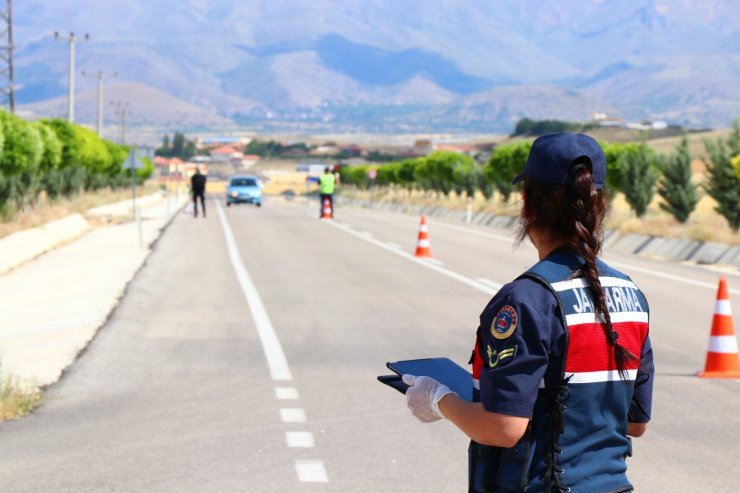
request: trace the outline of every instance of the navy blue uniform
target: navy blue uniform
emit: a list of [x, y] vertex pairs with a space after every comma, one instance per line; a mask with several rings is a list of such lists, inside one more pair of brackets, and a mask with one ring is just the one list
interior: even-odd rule
[[650, 420], [653, 372], [652, 350], [648, 336], [649, 310], [644, 296], [629, 278], [599, 261], [598, 268], [614, 330], [619, 334], [619, 344], [637, 356], [637, 361], [628, 364], [623, 379], [618, 373], [612, 348], [607, 341], [601, 321], [595, 319], [593, 301], [583, 279], [569, 279], [583, 259], [562, 248], [550, 255], [521, 277], [503, 287], [490, 302], [481, 315], [473, 372], [479, 386], [479, 398], [488, 411], [531, 419], [529, 428], [518, 445], [510, 450], [471, 443], [471, 491], [555, 491], [596, 492], [629, 491], [633, 488], [627, 479], [625, 457], [630, 454], [630, 442], [626, 434], [627, 421], [644, 423]]

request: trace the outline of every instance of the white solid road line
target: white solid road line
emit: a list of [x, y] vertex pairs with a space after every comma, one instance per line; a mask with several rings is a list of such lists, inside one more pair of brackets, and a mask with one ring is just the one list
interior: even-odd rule
[[[698, 281], [684, 277], [669, 274], [651, 269], [644, 268], [622, 262], [618, 262], [609, 260], [607, 263], [615, 267], [623, 269], [628, 272], [632, 271], [639, 272], [674, 281], [706, 288], [714, 290], [718, 288], [716, 284]], [[515, 237], [508, 237], [484, 232], [460, 226], [452, 225], [440, 222], [435, 222], [435, 227], [440, 226], [474, 235], [514, 243]], [[740, 296], [740, 290], [736, 289], [728, 289], [729, 292]]]
[[[709, 283], [704, 282], [664, 273], [619, 262], [608, 261], [608, 264], [617, 267], [625, 269], [627, 272], [632, 271], [639, 272], [674, 281], [715, 290], [717, 289], [717, 284]], [[734, 289], [728, 289], [728, 292], [738, 295], [740, 295], [740, 290]]]
[[368, 242], [380, 247], [392, 253], [403, 257], [418, 264], [454, 279], [489, 295], [495, 294], [496, 290], [487, 285], [481, 283], [465, 276], [430, 262], [426, 260], [417, 258], [403, 251], [400, 251], [382, 242], [364, 235], [348, 226], [330, 221], [326, 221], [325, 224], [330, 225]]
[[490, 280], [486, 278], [478, 278], [477, 281], [481, 283], [489, 286], [498, 291], [499, 290], [503, 287], [503, 285]]
[[466, 233], [478, 236], [495, 239], [499, 241], [507, 242], [513, 244], [515, 240], [514, 236], [509, 237], [504, 235], [498, 235], [490, 233], [480, 231], [461, 226], [453, 225], [442, 222], [435, 222], [435, 227], [440, 226], [450, 229], [455, 230], [461, 231]]
[[219, 201], [215, 200], [216, 207], [224, 232], [228, 254], [248, 304], [258, 332], [273, 380], [284, 381], [292, 381], [292, 376], [280, 342], [260, 297], [240, 257], [233, 234]]

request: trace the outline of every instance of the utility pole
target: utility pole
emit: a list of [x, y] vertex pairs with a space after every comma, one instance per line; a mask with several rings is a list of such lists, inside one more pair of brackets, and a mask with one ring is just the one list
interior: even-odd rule
[[0, 94], [3, 98], [2, 104], [7, 106], [10, 112], [14, 114], [15, 108], [14, 83], [13, 56], [12, 15], [12, 0], [7, 0], [6, 9], [0, 12], [0, 78], [3, 84], [0, 88]]
[[[70, 123], [74, 123], [74, 74], [75, 52], [75, 45], [77, 38], [73, 32], [70, 32], [69, 36], [62, 36], [57, 32], [54, 33], [54, 38], [58, 40], [69, 42], [69, 79], [68, 86], [69, 84], [68, 103], [68, 120]], [[86, 33], [82, 39], [84, 41], [88, 41], [91, 37]]]
[[[97, 117], [96, 128], [98, 136], [102, 138], [103, 116], [103, 88], [102, 81], [104, 77], [104, 72], [98, 70], [96, 74], [85, 73], [84, 69], [81, 73], [83, 77], [95, 77], [97, 80]], [[113, 72], [110, 76], [115, 78], [117, 76], [117, 72]]]

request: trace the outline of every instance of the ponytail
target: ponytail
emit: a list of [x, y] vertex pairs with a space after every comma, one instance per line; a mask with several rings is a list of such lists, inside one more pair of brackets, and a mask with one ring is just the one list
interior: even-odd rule
[[603, 330], [608, 344], [613, 348], [615, 361], [621, 379], [626, 379], [626, 368], [628, 363], [636, 361], [636, 356], [618, 342], [619, 335], [614, 329], [606, 302], [606, 296], [600, 281], [596, 260], [601, 250], [601, 229], [606, 210], [603, 192], [594, 187], [590, 161], [586, 158], [578, 158], [569, 170], [573, 181], [570, 185], [551, 184], [529, 177], [524, 179], [524, 191], [525, 199], [521, 214], [521, 225], [518, 235], [518, 242], [523, 241], [533, 229], [564, 238], [568, 247], [584, 259], [584, 264], [573, 273], [573, 278], [584, 277], [595, 306], [595, 317], [601, 318]]
[[601, 226], [605, 212], [603, 202], [602, 192], [596, 190], [593, 185], [592, 175], [587, 162], [577, 161], [571, 169], [575, 184], [573, 188], [575, 199], [573, 203], [575, 236], [571, 237], [570, 248], [582, 256], [585, 262], [573, 277], [584, 277], [595, 305], [595, 315], [603, 318], [603, 327], [608, 343], [613, 347], [616, 364], [621, 378], [626, 380], [626, 367], [628, 363], [637, 360], [636, 356], [618, 343], [619, 334], [614, 330], [610, 314], [607, 307], [605, 294], [600, 281], [596, 258], [601, 250]]

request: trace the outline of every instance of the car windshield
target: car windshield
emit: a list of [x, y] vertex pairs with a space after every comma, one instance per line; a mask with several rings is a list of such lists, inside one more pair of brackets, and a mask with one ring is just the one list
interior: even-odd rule
[[230, 181], [231, 186], [257, 186], [256, 180], [252, 178], [234, 178]]

